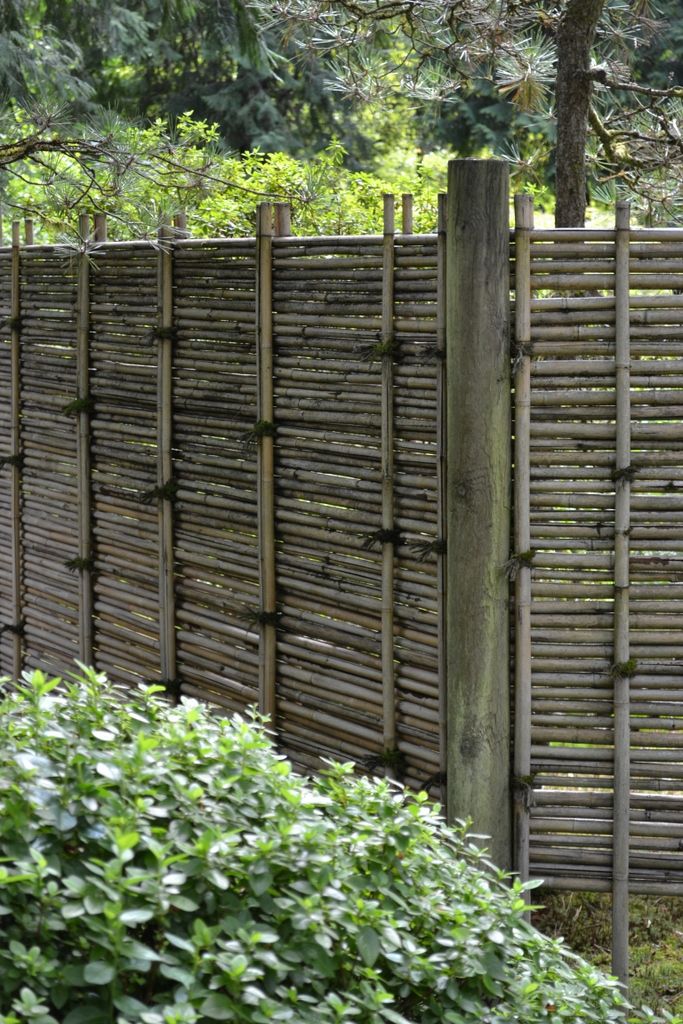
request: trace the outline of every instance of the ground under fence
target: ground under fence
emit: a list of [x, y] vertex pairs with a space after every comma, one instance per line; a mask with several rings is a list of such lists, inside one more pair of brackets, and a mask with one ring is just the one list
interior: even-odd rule
[[[465, 599], [454, 605], [453, 591], [467, 584], [467, 515], [487, 531], [490, 466], [448, 469], [446, 463], [477, 451], [476, 409], [471, 412], [473, 443], [454, 427], [467, 404], [460, 373], [475, 374], [482, 340], [463, 275], [453, 284], [457, 247], [472, 224], [442, 205], [435, 235], [396, 233], [389, 199], [383, 236], [333, 238], [292, 236], [282, 209], [273, 227], [272, 208], [262, 205], [255, 239], [198, 240], [162, 231], [158, 242], [112, 243], [90, 236], [81, 249], [30, 245], [0, 249], [0, 673], [35, 664], [61, 670], [79, 656], [123, 681], [162, 680], [176, 692], [204, 697], [231, 711], [255, 704], [272, 714], [280, 743], [297, 764], [314, 769], [327, 756], [351, 758], [417, 786], [466, 788], [467, 736], [445, 737], [446, 710], [456, 726], [480, 700], [479, 679], [459, 672], [448, 615], [458, 606], [465, 637], [490, 637]], [[683, 892], [683, 229], [632, 229], [621, 206], [615, 229], [535, 230], [529, 199], [519, 197], [516, 230], [502, 229], [513, 280], [513, 430], [508, 419], [502, 450], [514, 443], [514, 537], [495, 567], [497, 593], [512, 576], [515, 680], [513, 751], [516, 868], [559, 888], [614, 889], [617, 931], [623, 936], [625, 892]], [[486, 387], [496, 395], [508, 388], [510, 372]], [[499, 673], [497, 686], [507, 702], [508, 678]], [[496, 638], [506, 659], [503, 619]], [[624, 974], [623, 948], [614, 962]]]

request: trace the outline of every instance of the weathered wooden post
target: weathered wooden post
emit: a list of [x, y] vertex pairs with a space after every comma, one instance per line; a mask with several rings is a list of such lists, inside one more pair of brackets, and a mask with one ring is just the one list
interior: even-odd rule
[[447, 241], [447, 375], [446, 398], [447, 603], [446, 642], [448, 739], [448, 819], [471, 818], [474, 831], [492, 836], [489, 846], [492, 859], [501, 867], [509, 867], [511, 855], [510, 734], [510, 683], [507, 561], [509, 557], [511, 452], [509, 326], [509, 199], [508, 168], [504, 162], [488, 160], [456, 160], [449, 163]]

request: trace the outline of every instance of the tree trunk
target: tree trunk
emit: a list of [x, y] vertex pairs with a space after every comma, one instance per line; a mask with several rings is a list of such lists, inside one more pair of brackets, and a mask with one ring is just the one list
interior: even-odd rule
[[557, 123], [556, 177], [556, 209], [555, 222], [557, 227], [584, 226], [586, 204], [586, 143], [592, 84], [589, 74], [591, 53], [596, 27], [605, 5], [605, 0], [569, 0], [561, 19], [557, 35], [558, 57], [555, 104]]

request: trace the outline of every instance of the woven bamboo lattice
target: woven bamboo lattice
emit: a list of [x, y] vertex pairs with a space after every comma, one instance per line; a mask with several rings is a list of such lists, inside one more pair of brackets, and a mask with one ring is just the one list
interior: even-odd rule
[[[14, 676], [23, 665], [68, 671], [75, 657], [93, 662], [120, 682], [163, 681], [172, 693], [206, 698], [231, 713], [255, 704], [271, 713], [280, 745], [298, 766], [314, 770], [324, 757], [350, 758], [436, 792], [445, 765], [443, 408], [445, 343], [444, 204], [435, 234], [397, 233], [389, 199], [383, 235], [333, 238], [291, 236], [285, 209], [261, 208], [256, 238], [196, 241], [163, 229], [157, 242], [107, 243], [103, 227], [80, 248], [14, 245], [0, 250], [0, 670]], [[519, 200], [515, 245], [515, 549], [508, 567], [515, 578], [517, 867], [558, 887], [608, 889], [616, 881], [638, 892], [683, 891], [682, 817], [683, 489], [683, 231], [630, 230], [623, 214], [617, 231], [537, 231], [528, 201]]]
[[437, 255], [443, 236], [395, 235], [392, 198], [387, 200], [385, 236], [304, 240], [289, 235], [287, 210], [262, 207], [257, 238], [199, 241], [163, 229], [157, 242], [108, 243], [101, 218], [94, 236], [81, 219], [82, 248], [18, 245], [0, 252], [0, 300], [5, 318], [0, 349], [0, 559], [3, 611], [0, 671], [15, 675], [23, 666], [65, 671], [77, 656], [126, 684], [160, 680], [174, 693], [206, 698], [230, 712], [256, 705], [271, 714], [281, 747], [300, 767], [317, 768], [322, 757], [352, 758], [373, 771], [381, 764], [411, 785], [436, 784], [444, 757], [440, 725], [442, 610], [438, 390], [442, 385], [443, 321]]
[[556, 887], [615, 891], [616, 907], [627, 891], [683, 893], [683, 532], [683, 423], [683, 230], [629, 230], [627, 209], [617, 210], [617, 231], [533, 231], [529, 207], [517, 209], [517, 586], [517, 783], [522, 809], [517, 841], [520, 868]]

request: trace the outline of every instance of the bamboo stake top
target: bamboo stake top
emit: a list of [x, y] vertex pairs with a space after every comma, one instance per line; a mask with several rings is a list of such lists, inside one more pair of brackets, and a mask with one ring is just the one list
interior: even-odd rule
[[274, 231], [277, 236], [282, 237], [291, 236], [292, 232], [291, 227], [291, 205], [287, 202], [278, 202], [274, 204]]
[[107, 241], [107, 219], [106, 214], [99, 212], [94, 215], [94, 242], [103, 243]]
[[534, 212], [534, 208], [533, 197], [527, 194], [518, 194], [514, 196], [515, 224], [516, 228], [521, 229], [533, 230]]
[[263, 236], [272, 236], [274, 232], [273, 213], [273, 204], [266, 202], [258, 204], [257, 211], [257, 234]]
[[19, 247], [21, 243], [21, 227], [20, 222], [17, 220], [12, 222], [12, 247]]
[[34, 221], [30, 218], [26, 218], [24, 222], [25, 244], [28, 245], [34, 245]]
[[620, 201], [616, 203], [615, 224], [616, 230], [628, 230], [630, 226], [630, 212], [631, 204], [627, 201]]
[[402, 194], [402, 229], [404, 235], [413, 235], [413, 198], [412, 194]]
[[384, 235], [393, 235], [395, 231], [395, 198], [393, 194], [384, 194], [383, 199], [383, 227]]

